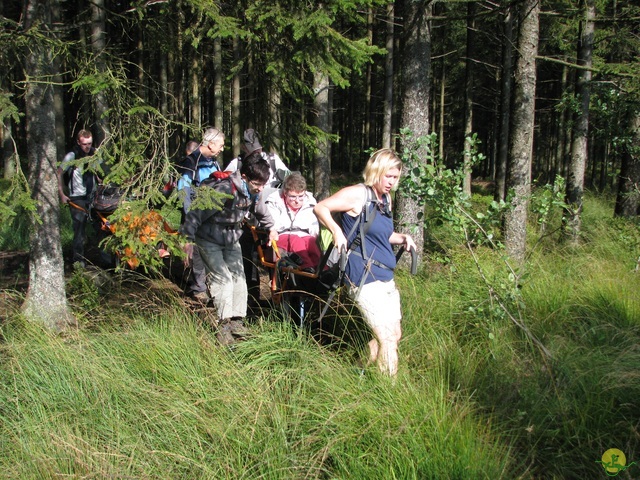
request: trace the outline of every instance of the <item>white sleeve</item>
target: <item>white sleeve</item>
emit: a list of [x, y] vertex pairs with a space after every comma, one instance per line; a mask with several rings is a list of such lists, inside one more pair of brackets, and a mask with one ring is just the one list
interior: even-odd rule
[[277, 170], [283, 170], [288, 172], [290, 170], [289, 169], [278, 155], [274, 153], [273, 155], [274, 157], [274, 162]]
[[75, 158], [75, 153], [72, 151], [65, 155], [61, 163], [60, 167], [64, 170], [66, 167], [68, 162], [73, 161]]
[[238, 170], [238, 158], [235, 158], [231, 160], [227, 166], [226, 165], [225, 171], [232, 172], [232, 173]]

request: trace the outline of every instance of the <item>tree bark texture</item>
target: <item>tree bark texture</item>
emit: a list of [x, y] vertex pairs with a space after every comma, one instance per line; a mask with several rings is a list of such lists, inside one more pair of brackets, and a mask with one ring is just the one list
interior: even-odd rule
[[513, 51], [514, 7], [509, 3], [506, 8], [503, 24], [501, 70], [500, 118], [499, 131], [498, 150], [496, 164], [495, 188], [494, 199], [499, 201], [506, 199], [506, 177], [509, 147], [509, 138], [510, 116], [513, 76]]
[[[330, 181], [331, 167], [330, 163], [331, 153], [331, 144], [327, 136], [325, 135], [317, 139], [317, 150], [315, 154], [314, 175], [314, 195], [319, 202], [330, 195]], [[330, 107], [330, 84], [329, 77], [325, 74], [317, 71], [314, 75], [314, 126], [326, 134], [331, 133]]]
[[189, 98], [191, 114], [190, 116], [192, 122], [199, 130], [203, 130], [202, 117], [202, 111], [200, 85], [201, 81], [201, 73], [203, 69], [201, 53], [197, 51], [193, 51], [193, 55], [191, 59], [190, 74], [190, 93]]
[[12, 124], [12, 120], [9, 118], [5, 118], [2, 125], [3, 165], [3, 178], [8, 180], [12, 178], [16, 171], [17, 159], [17, 155], [14, 142], [13, 143]]
[[394, 25], [395, 19], [394, 8], [394, 4], [390, 3], [387, 7], [387, 19], [386, 42], [385, 73], [384, 91], [383, 122], [382, 148], [391, 148], [392, 125], [393, 109], [393, 97], [394, 83], [393, 79], [394, 71]]
[[465, 97], [464, 120], [464, 142], [463, 169], [464, 173], [463, 184], [463, 191], [467, 196], [471, 197], [471, 177], [472, 173], [471, 164], [471, 144], [465, 139], [473, 134], [473, 112], [474, 90], [474, 70], [473, 66], [475, 39], [475, 3], [470, 1], [467, 5], [467, 26], [466, 31], [467, 37], [466, 48], [465, 75]]
[[590, 84], [591, 78], [592, 55], [595, 29], [595, 0], [585, 0], [585, 20], [579, 41], [577, 63], [586, 68], [577, 70], [575, 94], [580, 103], [580, 112], [575, 116], [571, 149], [571, 158], [568, 171], [566, 190], [566, 203], [570, 206], [565, 215], [566, 222], [564, 226], [564, 231], [568, 238], [574, 243], [578, 242], [581, 229], [581, 216], [583, 207], [584, 179], [588, 153], [589, 108], [591, 88]]
[[[33, 198], [37, 204], [36, 214], [38, 218], [33, 221], [29, 267], [29, 285], [22, 311], [29, 320], [41, 323], [49, 329], [60, 330], [74, 322], [69, 310], [65, 293], [65, 282], [59, 224], [60, 212], [60, 205], [58, 196], [56, 146], [56, 128], [54, 102], [54, 90], [51, 81], [56, 74], [52, 48], [35, 41], [25, 61], [26, 76], [29, 80], [26, 85], [27, 139], [28, 144], [29, 182]], [[51, 1], [32, 0], [27, 3], [26, 16], [26, 28], [38, 28], [47, 35], [52, 36], [46, 30], [51, 23], [50, 10]]]
[[504, 234], [506, 251], [510, 258], [520, 265], [524, 264], [526, 252], [527, 212], [531, 187], [531, 173], [535, 112], [535, 94], [537, 74], [536, 69], [536, 58], [538, 50], [540, 5], [538, 0], [526, 0], [519, 4], [519, 30], [517, 47], [519, 54], [516, 64], [514, 87], [514, 99], [511, 117], [512, 119], [509, 141], [509, 171], [507, 179], [507, 187], [513, 190], [512, 208], [505, 216]]
[[221, 130], [223, 127], [223, 112], [224, 114], [223, 105], [223, 85], [222, 62], [222, 48], [220, 38], [215, 38], [213, 44], [213, 52], [214, 50], [213, 59], [214, 65], [213, 86], [214, 108], [214, 125]]
[[630, 145], [628, 145], [622, 159], [622, 165], [619, 178], [619, 185], [615, 208], [615, 215], [630, 218], [640, 215], [640, 110], [636, 110], [631, 116], [630, 123], [632, 138]]
[[[568, 114], [566, 107], [558, 114], [557, 127], [557, 136], [556, 150], [554, 156], [554, 166], [552, 174], [554, 180], [556, 175], [565, 176], [565, 161], [568, 138], [567, 124]], [[562, 73], [560, 84], [562, 93], [566, 90], [568, 75], [568, 67], [564, 66]]]
[[[405, 41], [401, 75], [404, 83], [404, 93], [402, 102], [401, 127], [409, 129], [416, 138], [428, 135], [430, 128], [430, 106], [431, 68], [431, 33], [430, 28], [431, 2], [409, 0], [405, 2], [404, 23], [404, 29]], [[404, 196], [400, 190], [396, 198], [395, 212], [398, 223], [397, 230], [411, 235], [416, 243], [418, 253], [420, 259], [424, 245], [424, 227], [423, 210], [416, 201]]]
[[[105, 57], [106, 37], [106, 14], [104, 0], [94, 0], [91, 5], [92, 16], [91, 29], [91, 47], [95, 60], [97, 69], [99, 73], [104, 73], [108, 70]], [[108, 115], [109, 105], [107, 95], [105, 91], [99, 91], [92, 97], [95, 112], [96, 126], [94, 133], [94, 146], [99, 146], [105, 138], [109, 135], [110, 129], [110, 124]]]
[[[241, 120], [241, 84], [239, 71], [233, 75], [232, 82], [232, 95], [231, 118], [232, 122], [231, 129], [231, 138], [234, 158], [238, 156], [241, 152], [240, 147], [241, 143], [242, 133], [240, 124]], [[237, 62], [241, 56], [241, 49], [240, 40], [238, 36], [233, 37], [233, 50], [234, 58]]]

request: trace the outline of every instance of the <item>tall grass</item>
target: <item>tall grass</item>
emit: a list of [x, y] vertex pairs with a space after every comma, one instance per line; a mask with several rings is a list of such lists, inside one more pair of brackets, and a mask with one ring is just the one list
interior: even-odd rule
[[[434, 364], [441, 368], [451, 391], [473, 402], [475, 409], [490, 418], [501, 438], [513, 447], [512, 475], [519, 478], [605, 478], [603, 467], [597, 463], [608, 448], [619, 448], [627, 455], [628, 463], [640, 458], [640, 347], [640, 276], [634, 269], [637, 252], [629, 248], [629, 232], [638, 226], [611, 227], [624, 221], [610, 219], [611, 205], [605, 218], [600, 202], [590, 198], [585, 211], [598, 212], [585, 217], [583, 244], [572, 248], [549, 237], [532, 252], [521, 287], [520, 315], [527, 327], [552, 354], [549, 359], [509, 319], [494, 308], [487, 292], [489, 287], [478, 273], [478, 266], [493, 288], [498, 289], [505, 278], [501, 253], [484, 249], [476, 249], [477, 264], [464, 250], [450, 249], [447, 264], [432, 263], [421, 279], [409, 281], [413, 288], [403, 287], [403, 298], [414, 312], [405, 323], [405, 346], [414, 370], [425, 369]], [[634, 465], [621, 478], [636, 478], [639, 472]], [[418, 317], [424, 311], [422, 323], [411, 325]], [[509, 305], [517, 313], [518, 303]]]
[[[606, 478], [598, 462], [608, 448], [620, 448], [630, 462], [640, 460], [640, 301], [628, 226], [618, 228], [602, 215], [584, 216], [585, 242], [579, 247], [559, 246], [549, 237], [532, 250], [520, 291], [521, 299], [507, 304], [552, 354], [548, 357], [493, 303], [486, 284], [498, 289], [506, 274], [500, 252], [477, 247], [474, 258], [462, 248], [448, 248], [445, 262], [429, 260], [417, 277], [398, 272], [404, 312], [399, 375], [394, 381], [381, 375], [372, 367], [361, 370], [353, 359], [361, 354], [359, 347], [346, 341], [337, 348], [317, 343], [311, 335], [297, 332], [273, 315], [252, 325], [252, 337], [230, 349], [219, 347], [209, 323], [187, 309], [166, 283], [142, 278], [106, 290], [116, 294], [117, 301], [95, 303], [95, 294], [76, 293], [72, 300], [82, 310], [80, 329], [55, 337], [22, 320], [17, 309], [6, 308], [0, 347], [0, 478], [263, 478], [267, 479], [330, 478], [474, 479]], [[345, 314], [343, 328], [353, 335], [363, 327]], [[637, 478], [640, 468], [633, 465], [618, 478]], [[584, 212], [603, 208], [593, 199]], [[7, 296], [6, 304], [16, 306], [15, 296]]]
[[198, 320], [166, 308], [152, 315], [146, 306], [121, 330], [108, 327], [74, 332], [66, 337], [55, 337], [17, 319], [5, 326], [0, 394], [2, 419], [0, 469], [5, 478], [106, 477], [160, 478], [450, 478], [501, 478], [507, 462], [507, 447], [495, 441], [487, 424], [475, 417], [471, 404], [451, 398], [441, 376], [427, 371], [415, 378], [407, 371], [394, 382], [370, 370], [364, 375], [342, 356], [315, 343], [309, 336], [295, 334], [289, 326], [272, 319], [254, 327], [255, 336], [230, 351], [217, 346], [212, 332]]

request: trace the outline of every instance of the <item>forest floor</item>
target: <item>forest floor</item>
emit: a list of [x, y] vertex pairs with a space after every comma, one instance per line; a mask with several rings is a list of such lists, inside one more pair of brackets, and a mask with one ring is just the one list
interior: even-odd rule
[[[151, 298], [156, 298], [162, 293], [170, 293], [182, 301], [183, 307], [195, 314], [202, 320], [215, 326], [217, 322], [215, 312], [211, 302], [204, 302], [186, 295], [185, 290], [188, 274], [180, 260], [173, 259], [167, 262], [161, 277], [155, 281], [143, 273], [128, 271], [129, 275], [126, 288], [109, 288], [107, 297], [109, 304], [122, 305], [130, 302], [131, 297], [147, 294]], [[0, 317], [13, 312], [17, 311], [29, 286], [29, 253], [25, 251], [15, 251], [11, 252], [0, 252]], [[87, 253], [88, 266], [84, 269], [87, 277], [93, 279], [99, 289], [106, 280], [110, 285], [114, 281], [123, 282], [123, 277], [116, 281], [118, 274], [112, 269], [102, 269], [94, 265], [98, 260], [98, 254], [90, 249]], [[261, 299], [266, 300], [270, 299], [269, 273], [261, 267], [260, 271], [261, 283]], [[67, 280], [71, 279], [74, 273], [71, 262], [65, 261], [65, 276]], [[267, 312], [253, 312], [254, 314]]]

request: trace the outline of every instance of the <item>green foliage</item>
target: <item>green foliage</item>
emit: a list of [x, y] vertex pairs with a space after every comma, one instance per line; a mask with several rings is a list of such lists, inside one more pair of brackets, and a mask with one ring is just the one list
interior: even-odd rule
[[637, 260], [636, 271], [640, 265], [640, 222], [629, 219], [617, 218], [612, 218], [610, 222], [612, 231], [615, 232], [619, 240], [626, 248], [632, 257]]
[[[18, 167], [11, 180], [0, 180], [2, 182], [0, 192], [0, 225], [2, 225], [2, 230], [6, 232], [12, 240], [8, 242], [16, 247], [21, 244], [24, 249], [24, 242], [27, 241], [31, 218], [39, 221], [38, 217], [36, 213], [37, 206], [35, 202], [31, 197], [29, 185], [21, 169]], [[26, 212], [29, 215], [21, 215]]]
[[[105, 184], [117, 185], [123, 192], [124, 203], [108, 218], [114, 234], [107, 238], [102, 246], [109, 252], [114, 252], [120, 260], [119, 267], [142, 268], [146, 271], [156, 272], [165, 265], [158, 251], [163, 249], [179, 257], [183, 255], [181, 247], [182, 239], [174, 232], [175, 224], [168, 224], [165, 217], [170, 216], [181, 207], [181, 198], [176, 190], [168, 199], [162, 193], [162, 188], [167, 179], [176, 177], [176, 172], [168, 149], [168, 139], [179, 126], [184, 127], [195, 135], [196, 129], [173, 121], [163, 116], [159, 110], [145, 102], [131, 88], [131, 84], [127, 80], [125, 68], [116, 61], [111, 62], [111, 68], [103, 72], [98, 70], [95, 64], [87, 61], [83, 66], [73, 87], [77, 93], [106, 94], [109, 98], [109, 134], [97, 150], [96, 155], [73, 161], [83, 168], [96, 172]], [[199, 197], [218, 198], [205, 195]]]
[[93, 311], [99, 306], [101, 299], [99, 290], [93, 279], [88, 275], [83, 267], [75, 263], [73, 274], [67, 283], [66, 288], [67, 297], [73, 306], [76, 314], [86, 315], [89, 312]]
[[11, 93], [0, 90], [0, 122], [4, 123], [10, 119], [17, 123], [24, 114], [20, 112], [18, 108], [12, 100], [13, 95]]
[[598, 478], [604, 474], [596, 462], [608, 448], [621, 448], [630, 460], [640, 457], [640, 445], [633, 429], [639, 419], [634, 400], [640, 392], [640, 381], [633, 366], [640, 361], [636, 346], [640, 338], [640, 305], [636, 294], [639, 278], [621, 253], [626, 247], [615, 231], [606, 226], [610, 216], [610, 205], [589, 197], [585, 201], [585, 209], [608, 216], [587, 216], [583, 225], [589, 241], [577, 249], [549, 250], [537, 249], [529, 259], [527, 281], [522, 283], [520, 296], [528, 326], [552, 354], [552, 361], [540, 355], [485, 295], [483, 273], [495, 283], [505, 278], [500, 251], [478, 247], [475, 259], [462, 249], [449, 250], [452, 268], [432, 263], [421, 278], [401, 283], [405, 313], [403, 350], [410, 360], [413, 372], [428, 368], [445, 371], [451, 390], [462, 397], [472, 396], [479, 408], [502, 426], [501, 430], [514, 441], [512, 453], [519, 459], [519, 466], [509, 472], [509, 478]]
[[628, 230], [634, 223], [610, 218], [611, 203], [585, 195], [585, 243], [561, 250], [535, 249], [528, 260], [528, 277], [519, 290], [527, 324], [552, 352], [552, 360], [541, 355], [487, 295], [483, 275], [496, 285], [509, 276], [499, 248], [450, 248], [448, 265], [432, 262], [414, 278], [400, 271], [396, 277], [403, 301], [403, 338], [400, 345], [400, 373], [394, 381], [378, 374], [375, 367], [354, 368], [354, 346], [326, 347], [269, 316], [250, 326], [252, 337], [230, 350], [218, 347], [211, 328], [186, 308], [167, 283], [145, 279], [96, 298], [94, 285], [82, 276], [71, 303], [87, 310], [77, 331], [57, 337], [21, 320], [17, 309], [8, 304], [9, 316], [2, 326], [2, 358], [0, 374], [0, 470], [9, 478], [72, 476], [171, 478], [507, 478], [605, 478], [598, 461], [608, 448], [621, 448], [630, 463], [640, 458], [640, 443], [635, 430], [638, 422], [640, 317], [639, 276], [628, 263]]
[[546, 184], [533, 189], [530, 204], [530, 210], [541, 231], [545, 232], [548, 225], [554, 214], [561, 213], [568, 207], [564, 201], [565, 197], [566, 182], [562, 176], [557, 175], [553, 185]]
[[190, 205], [190, 209], [199, 210], [207, 210], [211, 209], [216, 210], [222, 210], [223, 207], [227, 199], [232, 199], [234, 195], [221, 193], [214, 189], [208, 186], [202, 186], [200, 187], [194, 187], [195, 197]]
[[[469, 242], [480, 244], [494, 241], [502, 213], [506, 207], [506, 203], [492, 201], [484, 211], [471, 212], [472, 207], [471, 200], [463, 191], [462, 187], [465, 173], [463, 168], [449, 169], [437, 155], [437, 135], [433, 133], [427, 136], [415, 138], [409, 130], [401, 130], [401, 140], [403, 145], [402, 159], [406, 172], [401, 179], [399, 189], [400, 193], [415, 200], [418, 205], [427, 207], [428, 215], [425, 219], [425, 227], [445, 223], [448, 228], [466, 237]], [[470, 148], [469, 169], [483, 160], [484, 156], [478, 151], [479, 141], [475, 134], [466, 140]], [[424, 218], [421, 213], [418, 218]]]

